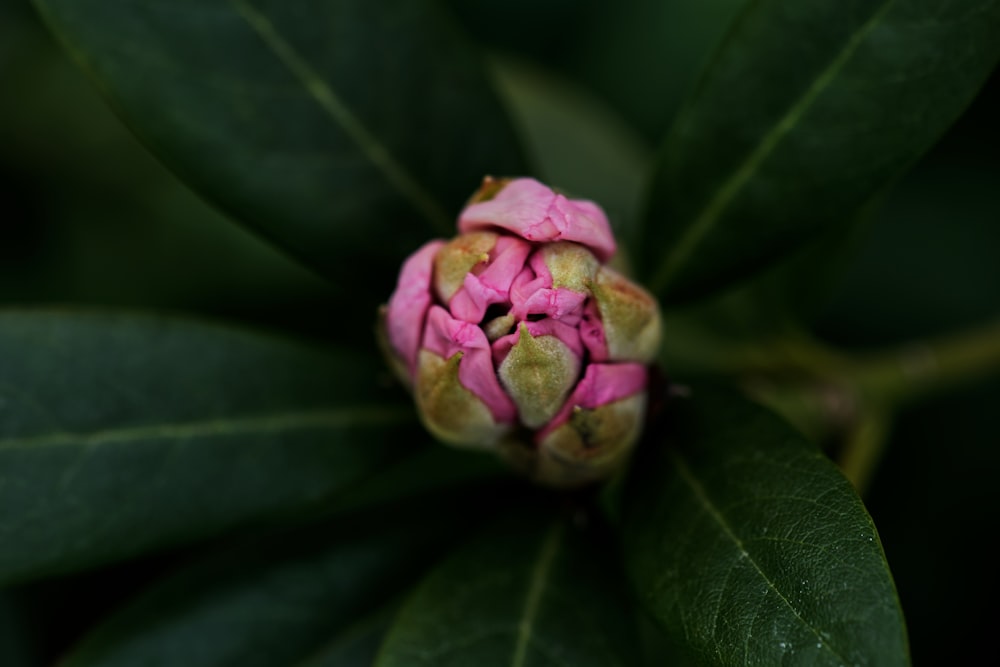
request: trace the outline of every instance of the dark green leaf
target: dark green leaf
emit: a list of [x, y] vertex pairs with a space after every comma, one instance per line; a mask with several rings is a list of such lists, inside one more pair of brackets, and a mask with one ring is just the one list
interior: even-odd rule
[[422, 440], [407, 399], [392, 391], [380, 361], [354, 351], [319, 350], [261, 335], [167, 319], [46, 312], [0, 313], [0, 543], [0, 581], [71, 569], [142, 552], [153, 547], [206, 534], [261, 518], [315, 505], [405, 456]]
[[631, 0], [625, 3], [594, 2], [574, 44], [578, 48], [563, 59], [570, 71], [602, 95], [653, 145], [659, 144], [699, 73], [725, 34], [733, 19], [749, 0], [703, 0], [683, 2], [665, 2], [661, 0]]
[[[507, 0], [499, 12], [495, 0], [445, 0], [471, 34], [500, 53], [516, 54], [573, 79], [599, 94], [649, 142], [660, 142], [681, 101], [736, 14], [748, 0], [700, 0], [696, 2], [664, 2], [660, 0], [631, 0], [614, 4], [600, 0]], [[590, 165], [601, 170], [609, 165]]]
[[391, 624], [397, 610], [395, 604], [360, 620], [308, 659], [298, 663], [295, 667], [371, 667], [375, 659], [381, 642]]
[[[357, 289], [379, 294], [388, 290], [401, 259], [432, 235], [451, 235], [456, 211], [488, 172], [503, 175], [524, 171], [515, 138], [486, 79], [477, 54], [431, 1], [419, 0], [281, 2], [277, 0], [237, 0], [208, 4], [195, 0], [165, 3], [146, 0], [37, 0], [44, 17], [146, 145], [201, 194], [324, 272]], [[369, 277], [359, 283], [355, 277], [360, 269]]]
[[608, 546], [614, 541], [594, 527], [583, 529], [552, 517], [541, 505], [533, 513], [510, 516], [464, 547], [429, 576], [404, 605], [379, 654], [378, 667], [468, 667], [571, 665], [577, 667], [637, 664], [638, 639], [629, 602], [621, 589], [619, 567]]
[[688, 399], [676, 399], [664, 418], [665, 430], [650, 437], [629, 481], [625, 520], [626, 561], [635, 587], [650, 611], [675, 641], [684, 644], [702, 664], [874, 665], [881, 667], [909, 664], [906, 633], [896, 593], [874, 525], [851, 485], [819, 451], [774, 415], [736, 395], [698, 387]]
[[634, 239], [644, 181], [651, 155], [641, 141], [608, 106], [587, 91], [554, 73], [511, 59], [496, 58], [492, 62], [499, 86], [511, 110], [512, 116], [518, 121], [539, 170], [538, 177], [574, 196], [595, 200], [607, 212], [620, 246]]
[[1000, 4], [989, 0], [959, 0], [942, 5], [931, 0], [850, 0], [763, 0], [750, 6], [725, 44], [668, 137], [650, 194], [643, 269], [653, 290], [671, 300], [721, 286], [772, 261], [836, 225], [848, 223], [858, 209], [934, 143], [970, 101], [1000, 57]]
[[[0, 228], [0, 303], [98, 303], [106, 305], [208, 312], [275, 324], [286, 330], [308, 329], [309, 335], [370, 340], [370, 328], [341, 326], [344, 319], [371, 318], [371, 304], [361, 304], [242, 227], [231, 224], [173, 176], [147, 152], [113, 114], [94, 87], [60, 50], [29, 7], [19, 7], [26, 17], [8, 16], [0, 0], [0, 99], [16, 99], [18, 104], [0, 105], [0, 200], [5, 202]], [[338, 309], [326, 307], [335, 299]]]
[[364, 513], [338, 522], [315, 525], [236, 545], [196, 562], [162, 580], [90, 633], [61, 664], [74, 667], [104, 667], [144, 665], [203, 667], [238, 665], [245, 667], [304, 664], [313, 659], [367, 655], [367, 664], [371, 664], [381, 632], [388, 624], [386, 604], [438, 554], [459, 537], [472, 511], [454, 512], [455, 499], [436, 498], [428, 501], [377, 513]]
[[709, 375], [730, 375], [751, 374], [778, 363], [781, 356], [791, 364], [801, 348], [815, 345], [804, 327], [827, 301], [838, 273], [851, 256], [861, 237], [871, 226], [871, 205], [854, 222], [831, 230], [765, 270], [727, 290], [713, 294], [704, 299], [675, 305], [664, 311], [664, 330], [672, 333], [664, 338], [660, 358], [661, 364], [677, 379]]
[[[979, 115], [982, 126], [965, 128], [969, 151], [978, 157], [978, 161], [947, 159], [943, 154], [918, 166], [889, 194], [873, 225], [866, 245], [855, 256], [819, 324], [824, 335], [841, 343], [858, 347], [888, 346], [920, 337], [940, 336], [995, 320], [1000, 314], [1000, 267], [995, 250], [1000, 246], [1000, 198], [996, 195], [1000, 176], [1000, 141], [994, 133], [1000, 112], [1000, 75], [992, 92], [996, 100]], [[962, 147], [955, 140], [949, 148]]]
[[366, 480], [364, 485], [341, 497], [331, 509], [338, 513], [395, 502], [401, 498], [417, 496], [442, 489], [460, 487], [479, 487], [500, 481], [514, 479], [508, 466], [495, 456], [479, 451], [442, 446], [431, 446], [418, 449], [393, 465], [380, 471], [378, 475]]
[[590, 6], [599, 0], [508, 0], [498, 12], [498, 5], [492, 0], [443, 0], [443, 4], [447, 6], [462, 23], [464, 28], [479, 42], [498, 52], [515, 53], [522, 57], [546, 64], [573, 56], [577, 47], [581, 29], [589, 15]]

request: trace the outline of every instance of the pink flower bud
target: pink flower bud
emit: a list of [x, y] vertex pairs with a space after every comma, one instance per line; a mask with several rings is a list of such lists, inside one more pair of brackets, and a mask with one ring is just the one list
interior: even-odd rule
[[457, 238], [427, 243], [405, 262], [396, 289], [383, 313], [382, 333], [392, 365], [412, 389], [424, 424], [441, 440], [454, 446], [492, 449], [537, 482], [555, 486], [575, 486], [606, 478], [623, 464], [640, 434], [645, 415], [648, 367], [657, 354], [662, 326], [657, 304], [647, 292], [605, 265], [617, 250], [607, 218], [594, 202], [568, 199], [533, 179], [487, 180], [459, 216]]

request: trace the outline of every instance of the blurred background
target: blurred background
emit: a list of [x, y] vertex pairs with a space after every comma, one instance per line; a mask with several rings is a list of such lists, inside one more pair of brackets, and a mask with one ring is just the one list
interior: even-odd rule
[[[367, 341], [373, 315], [345, 309], [336, 289], [201, 202], [139, 145], [21, 0], [0, 0], [0, 307], [87, 305], [187, 313], [238, 321], [321, 340]], [[688, 91], [744, 0], [595, 2], [447, 0], [461, 25], [490, 49], [489, 65], [544, 179], [602, 203], [623, 226], [638, 216], [644, 169]], [[881, 347], [1000, 321], [1000, 76], [995, 74], [965, 115], [886, 197], [824, 296], [809, 303], [813, 332], [829, 342], [854, 351]], [[1000, 522], [1000, 429], [993, 419], [1000, 400], [1000, 377], [923, 401], [906, 408], [893, 423], [888, 448], [866, 499], [881, 535], [908, 620], [915, 665], [964, 664], [995, 652], [992, 634], [1000, 621], [1000, 582], [991, 533]], [[161, 570], [177, 554], [166, 554], [129, 565], [20, 587], [0, 595], [0, 666], [46, 665], [107, 610]]]

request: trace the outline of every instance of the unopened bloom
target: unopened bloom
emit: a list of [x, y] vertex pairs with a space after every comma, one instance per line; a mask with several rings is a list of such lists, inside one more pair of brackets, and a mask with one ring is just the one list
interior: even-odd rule
[[594, 202], [570, 199], [529, 178], [510, 180], [487, 180], [458, 217], [459, 235], [449, 241], [435, 240], [424, 245], [404, 263], [396, 289], [383, 312], [383, 333], [394, 369], [412, 390], [423, 422], [442, 441], [457, 446], [493, 450], [538, 482], [556, 486], [575, 486], [607, 477], [623, 463], [640, 434], [645, 412], [648, 369], [658, 350], [662, 322], [654, 298], [606, 264], [617, 250], [606, 215]]

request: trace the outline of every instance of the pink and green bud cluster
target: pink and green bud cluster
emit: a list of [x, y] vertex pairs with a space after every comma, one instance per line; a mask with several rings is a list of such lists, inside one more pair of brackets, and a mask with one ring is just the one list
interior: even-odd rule
[[393, 366], [413, 392], [423, 422], [440, 440], [456, 446], [494, 450], [537, 482], [555, 486], [574, 486], [602, 479], [613, 473], [627, 458], [640, 433], [645, 415], [648, 366], [657, 354], [661, 332], [660, 315], [654, 298], [607, 265], [617, 248], [605, 213], [591, 201], [572, 200], [531, 179], [487, 180], [459, 216], [456, 238], [428, 242], [406, 261], [384, 313], [383, 331]]

